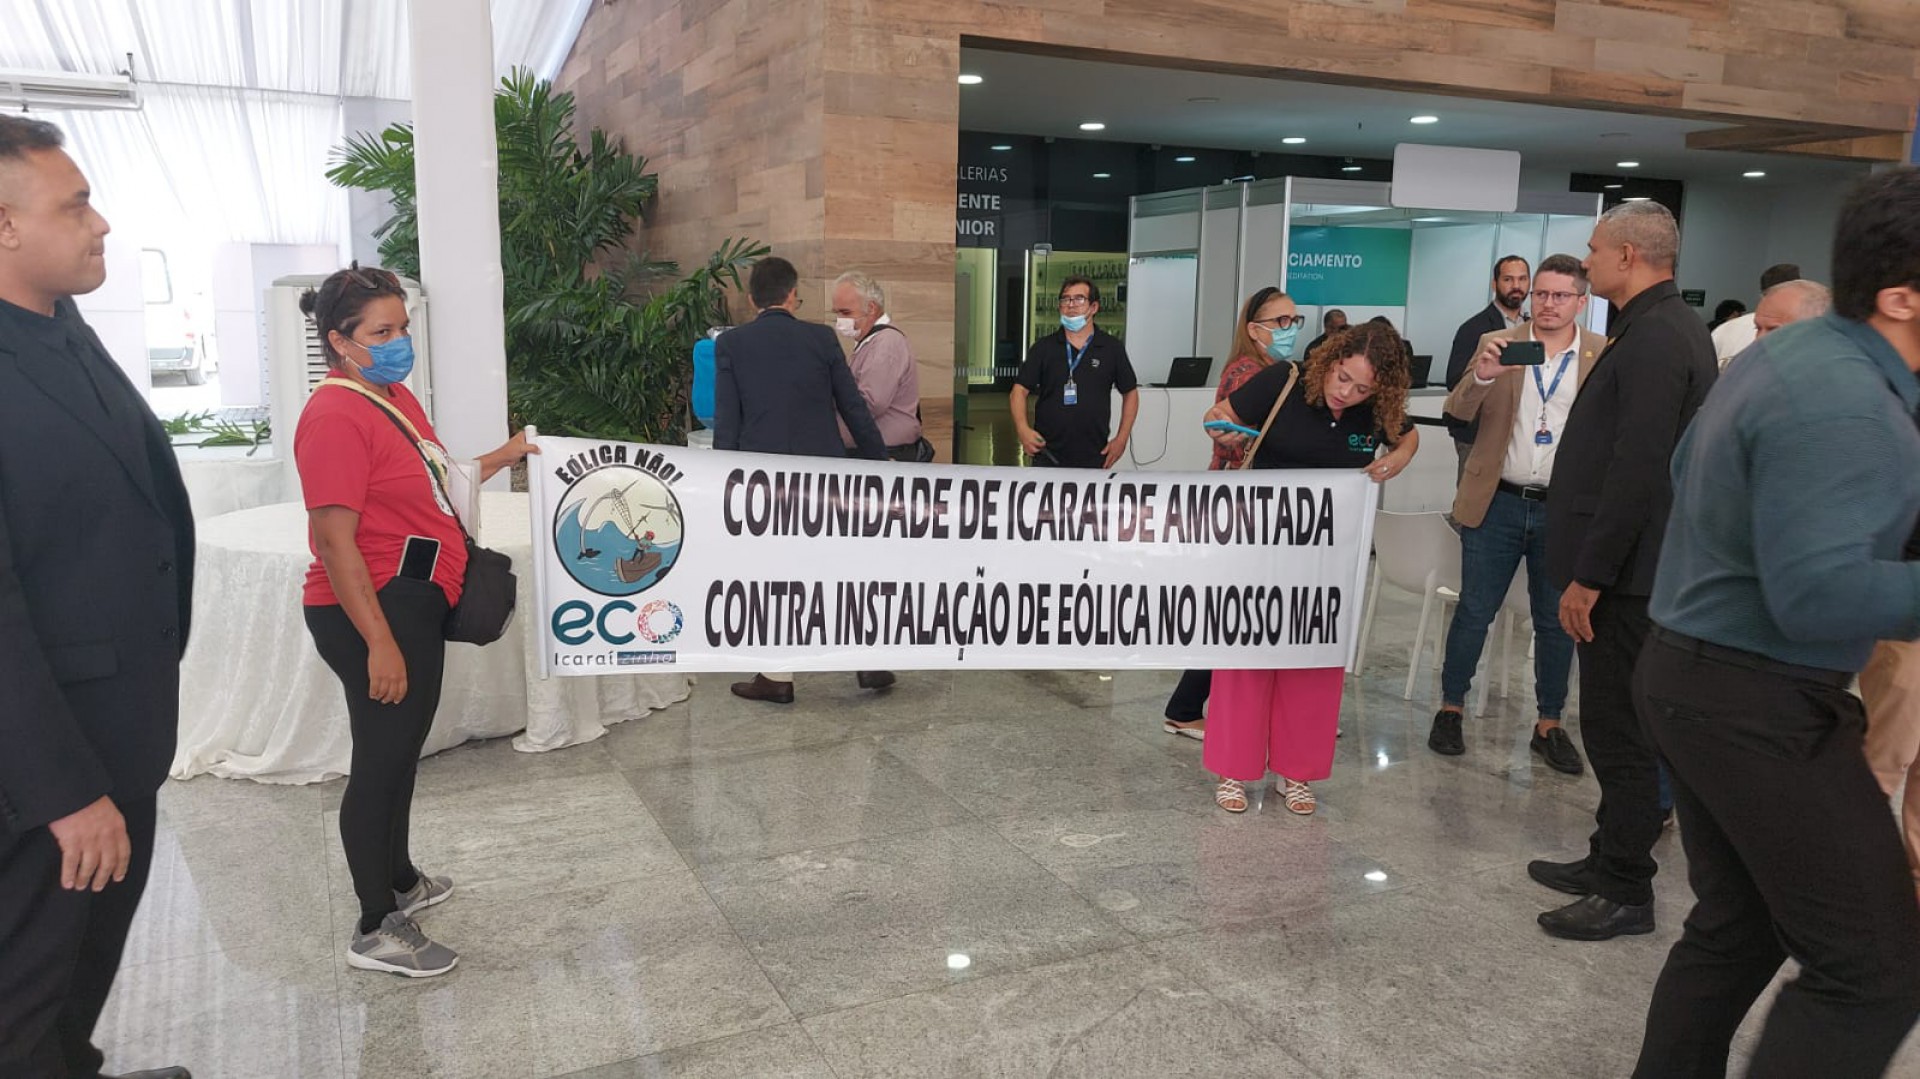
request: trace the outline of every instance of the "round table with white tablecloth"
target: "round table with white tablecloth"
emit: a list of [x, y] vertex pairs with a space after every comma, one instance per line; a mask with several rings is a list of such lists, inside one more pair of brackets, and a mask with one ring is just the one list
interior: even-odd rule
[[[279, 503], [200, 521], [192, 635], [182, 667], [180, 740], [171, 771], [176, 779], [204, 773], [279, 783], [307, 783], [347, 774], [350, 758], [350, 737], [343, 689], [314, 649], [302, 617], [302, 584], [310, 560], [306, 510], [298, 503]], [[519, 581], [518, 612], [504, 639], [484, 648], [449, 643], [441, 703], [423, 752], [430, 754], [471, 739], [516, 734], [515, 749], [538, 752], [594, 740], [613, 724], [687, 698], [689, 677], [672, 673], [541, 679], [528, 615], [533, 609], [528, 495], [488, 492], [482, 495], [480, 543], [512, 556]]]

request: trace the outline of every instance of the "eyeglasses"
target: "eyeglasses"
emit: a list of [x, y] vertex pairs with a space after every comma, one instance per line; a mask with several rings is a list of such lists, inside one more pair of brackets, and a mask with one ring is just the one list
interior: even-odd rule
[[1575, 300], [1582, 294], [1575, 292], [1536, 290], [1530, 293], [1532, 300], [1536, 303], [1550, 303], [1554, 305], [1561, 305]]
[[1252, 320], [1255, 324], [1266, 325], [1274, 329], [1285, 329], [1298, 327], [1304, 325], [1307, 321], [1306, 316], [1299, 315], [1291, 316], [1276, 316], [1272, 318]]
[[1072, 310], [1088, 307], [1092, 302], [1088, 296], [1066, 296], [1059, 299], [1058, 306], [1062, 309]]

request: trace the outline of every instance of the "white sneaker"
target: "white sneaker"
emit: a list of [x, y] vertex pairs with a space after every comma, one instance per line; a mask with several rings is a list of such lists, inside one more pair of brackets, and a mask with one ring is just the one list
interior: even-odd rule
[[395, 893], [396, 902], [401, 913], [411, 917], [428, 908], [446, 900], [453, 894], [454, 886], [450, 878], [445, 876], [432, 877], [419, 872], [416, 885], [408, 891]]
[[452, 950], [427, 938], [416, 923], [402, 911], [395, 911], [386, 916], [381, 925], [371, 932], [356, 935], [350, 944], [346, 958], [349, 966], [359, 969], [391, 973], [411, 978], [433, 977], [453, 970], [459, 958]]

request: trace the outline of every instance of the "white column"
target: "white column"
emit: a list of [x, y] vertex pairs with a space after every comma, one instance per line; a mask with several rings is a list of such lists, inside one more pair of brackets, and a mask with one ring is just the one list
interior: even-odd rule
[[411, 0], [411, 57], [422, 278], [428, 296], [433, 421], [453, 456], [471, 458], [496, 447], [507, 438], [507, 386], [493, 98], [494, 79], [489, 0]]

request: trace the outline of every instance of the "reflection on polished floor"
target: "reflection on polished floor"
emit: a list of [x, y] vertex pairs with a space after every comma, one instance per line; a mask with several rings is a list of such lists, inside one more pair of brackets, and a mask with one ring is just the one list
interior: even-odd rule
[[[1160, 732], [1171, 672], [908, 673], [883, 697], [857, 691], [850, 676], [801, 675], [791, 708], [737, 702], [721, 676], [704, 677], [690, 702], [620, 727], [595, 744], [542, 755], [518, 755], [503, 741], [450, 751], [423, 764], [413, 834], [424, 867], [456, 877], [459, 894], [421, 920], [463, 956], [451, 975], [420, 983], [348, 970], [340, 959], [355, 906], [334, 829], [342, 783], [286, 788], [207, 778], [167, 786], [154, 878], [99, 1036], [114, 1069], [184, 1062], [201, 1079], [771, 1077], [1042, 1076], [1619, 1077], [1631, 1070], [1650, 986], [1688, 905], [1677, 836], [1661, 839], [1657, 934], [1594, 945], [1552, 941], [1532, 921], [1560, 898], [1526, 880], [1525, 860], [1578, 853], [1591, 826], [1594, 781], [1560, 776], [1529, 759], [1527, 686], [1468, 725], [1468, 755], [1439, 759], [1424, 748], [1431, 690], [1400, 700], [1414, 609], [1409, 596], [1383, 595], [1373, 669], [1348, 691], [1344, 738], [1315, 819], [1294, 818], [1272, 803], [1235, 818], [1214, 809], [1197, 743]], [[1920, 1076], [1920, 1056], [1909, 1050], [1893, 1074]]]

